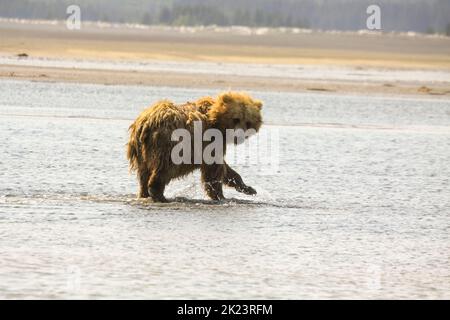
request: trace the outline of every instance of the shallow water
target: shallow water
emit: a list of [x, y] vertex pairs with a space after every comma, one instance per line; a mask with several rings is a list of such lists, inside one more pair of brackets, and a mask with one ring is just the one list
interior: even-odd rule
[[166, 204], [153, 204], [135, 199], [136, 179], [128, 173], [124, 152], [129, 124], [145, 106], [157, 99], [169, 97], [181, 103], [215, 91], [187, 89], [43, 83], [26, 81], [0, 81], [0, 297], [7, 298], [450, 298], [450, 99], [390, 98], [323, 94], [252, 92], [264, 101], [265, 125], [260, 134], [275, 129], [279, 134], [279, 166], [275, 172], [262, 172], [258, 166], [235, 166], [246, 182], [256, 188], [259, 194], [252, 198], [226, 188], [227, 202], [215, 204], [204, 197], [197, 174], [168, 185], [167, 196], [174, 202]]

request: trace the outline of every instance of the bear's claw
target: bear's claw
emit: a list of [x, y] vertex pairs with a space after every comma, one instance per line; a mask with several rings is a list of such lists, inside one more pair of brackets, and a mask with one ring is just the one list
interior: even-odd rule
[[249, 186], [246, 186], [241, 189], [237, 191], [240, 191], [245, 194], [250, 195], [256, 195], [257, 193], [255, 189]]

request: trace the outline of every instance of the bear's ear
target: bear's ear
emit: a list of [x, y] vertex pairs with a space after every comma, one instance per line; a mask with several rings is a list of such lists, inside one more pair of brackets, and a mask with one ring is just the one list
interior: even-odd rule
[[256, 100], [255, 99], [254, 104], [259, 110], [261, 110], [263, 105], [262, 101], [258, 100]]
[[230, 103], [234, 101], [233, 97], [230, 93], [224, 92], [226, 93], [222, 93], [219, 98], [222, 102], [226, 104]]

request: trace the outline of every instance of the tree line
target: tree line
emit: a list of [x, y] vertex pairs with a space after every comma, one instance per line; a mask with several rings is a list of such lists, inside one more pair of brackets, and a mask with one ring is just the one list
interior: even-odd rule
[[[81, 7], [83, 20], [125, 23], [137, 23], [149, 25], [165, 25], [180, 26], [213, 25], [226, 26], [235, 25], [255, 27], [289, 27], [308, 28], [328, 30], [354, 30], [365, 29], [367, 16], [366, 9], [368, 5], [373, 4], [373, 0], [219, 0], [137, 0], [129, 1], [107, 0], [0, 0], [0, 17], [31, 19], [56, 19], [61, 20], [66, 18], [66, 9], [68, 5], [77, 4]], [[377, 0], [381, 10], [382, 29], [386, 31], [408, 31], [450, 33], [450, 0]]]

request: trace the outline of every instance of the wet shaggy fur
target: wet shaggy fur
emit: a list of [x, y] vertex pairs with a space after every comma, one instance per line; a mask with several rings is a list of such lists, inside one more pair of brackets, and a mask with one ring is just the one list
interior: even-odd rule
[[[220, 94], [217, 98], [204, 97], [194, 102], [177, 105], [168, 100], [159, 101], [149, 108], [143, 111], [129, 128], [130, 135], [127, 147], [127, 155], [130, 165], [130, 169], [137, 172], [140, 187], [138, 196], [144, 198], [151, 197], [154, 202], [165, 202], [164, 191], [167, 184], [173, 179], [185, 176], [196, 169], [200, 169], [202, 182], [207, 195], [214, 200], [224, 199], [222, 188], [224, 184], [246, 194], [256, 194], [255, 190], [244, 183], [240, 175], [225, 163], [219, 164], [174, 164], [171, 159], [171, 151], [178, 141], [171, 141], [172, 132], [176, 129], [183, 128], [188, 130], [191, 134], [193, 144], [194, 121], [201, 121], [203, 132], [210, 128], [220, 129], [225, 143], [225, 129], [254, 129], [258, 131], [262, 123], [261, 113], [262, 103], [243, 93], [228, 92]], [[225, 157], [226, 147], [224, 142], [223, 154]], [[203, 143], [203, 148], [207, 145]]]

